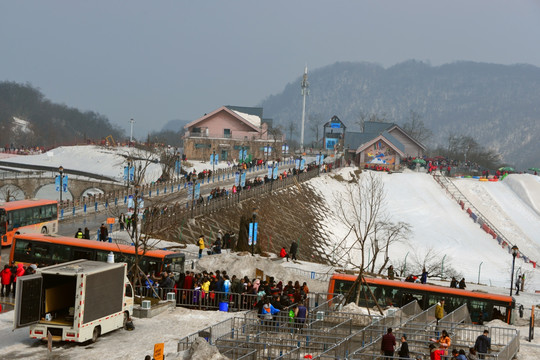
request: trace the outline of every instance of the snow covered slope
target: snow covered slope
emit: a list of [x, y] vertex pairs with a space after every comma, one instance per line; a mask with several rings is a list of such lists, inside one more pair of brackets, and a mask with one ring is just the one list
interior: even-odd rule
[[[461, 272], [467, 281], [477, 282], [480, 268], [480, 282], [503, 287], [509, 286], [512, 260], [512, 256], [489, 235], [485, 233], [433, 179], [430, 175], [423, 173], [406, 172], [393, 174], [377, 173], [384, 183], [386, 194], [386, 210], [393, 222], [404, 221], [412, 226], [412, 234], [407, 243], [393, 244], [390, 250], [390, 259], [393, 264], [402, 263], [407, 255], [409, 260], [413, 258], [422, 259], [430, 250], [439, 257], [446, 255], [444, 262], [445, 267], [451, 266]], [[533, 260], [540, 260], [540, 247], [538, 243], [540, 220], [536, 214], [525, 221], [518, 219], [524, 212], [512, 217], [508, 216], [494, 220], [498, 227], [515, 229], [523, 227], [530, 236], [520, 238], [517, 245]], [[329, 208], [336, 210], [335, 197], [345, 190], [345, 182], [340, 182], [325, 176], [311, 181], [312, 185], [322, 193], [327, 200]], [[490, 189], [501, 202], [517, 204], [517, 200], [513, 197], [515, 193], [508, 191], [503, 183], [491, 183], [484, 186], [495, 185]], [[530, 264], [526, 264], [520, 259], [516, 259], [516, 268], [532, 272], [528, 277], [529, 289], [540, 289], [540, 276], [533, 276], [538, 271]], [[335, 215], [326, 225], [330, 233], [334, 234], [334, 242], [339, 243], [348, 232]], [[481, 192], [476, 185], [481, 183], [477, 180], [470, 183], [472, 196]], [[347, 168], [339, 171], [346, 178], [353, 168]], [[493, 201], [489, 201], [485, 207], [493, 207]]]

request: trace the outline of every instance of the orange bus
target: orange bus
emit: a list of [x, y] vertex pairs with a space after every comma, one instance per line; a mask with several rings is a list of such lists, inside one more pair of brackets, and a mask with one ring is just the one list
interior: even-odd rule
[[56, 200], [35, 199], [30, 200], [24, 200], [0, 203], [0, 237], [2, 246], [8, 246], [12, 244], [14, 234], [31, 233], [55, 234], [58, 229], [58, 204]]
[[[379, 305], [384, 306], [390, 305], [400, 307], [416, 299], [422, 309], [427, 309], [441, 300], [445, 300], [445, 311], [450, 312], [456, 309], [463, 304], [467, 304], [472, 322], [477, 323], [499, 319], [511, 324], [513, 310], [515, 306], [514, 297], [452, 288], [441, 286], [400, 281], [369, 277], [365, 277], [366, 282], [377, 301]], [[355, 301], [357, 292], [349, 292], [357, 276], [344, 274], [335, 274], [330, 278], [328, 294], [342, 294], [348, 297], [347, 302]], [[372, 307], [376, 304], [364, 285], [360, 293], [360, 305]]]
[[[135, 262], [135, 246], [118, 244], [54, 235], [36, 234], [21, 234], [14, 236], [10, 254], [10, 264], [24, 263], [26, 265], [35, 264], [41, 267], [57, 264], [80, 259], [85, 259], [99, 261], [107, 261], [109, 253], [114, 253], [114, 262], [125, 262], [129, 264], [128, 268]], [[139, 267], [147, 274], [155, 272], [160, 273], [167, 267], [176, 275], [184, 271], [185, 254], [167, 250], [147, 250], [139, 263]], [[142, 249], [139, 249], [139, 254], [143, 253]]]

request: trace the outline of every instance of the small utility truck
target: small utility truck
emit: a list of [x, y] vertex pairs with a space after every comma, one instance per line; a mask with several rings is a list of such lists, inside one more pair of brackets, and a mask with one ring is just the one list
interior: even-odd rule
[[14, 318], [14, 328], [30, 326], [30, 338], [46, 340], [50, 331], [53, 341], [60, 341], [83, 342], [90, 341], [95, 342], [100, 335], [125, 326], [133, 311], [133, 289], [127, 277], [127, 265], [123, 263], [107, 263], [81, 259], [39, 269], [35, 274], [23, 276], [17, 279]]

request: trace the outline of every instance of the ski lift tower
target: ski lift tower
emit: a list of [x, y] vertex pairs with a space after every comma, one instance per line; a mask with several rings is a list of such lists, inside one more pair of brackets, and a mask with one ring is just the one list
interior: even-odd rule
[[302, 154], [304, 151], [304, 130], [305, 124], [306, 102], [306, 98], [308, 94], [309, 96], [309, 83], [307, 79], [307, 74], [308, 70], [306, 64], [302, 82], [301, 83], [301, 89], [302, 87], [301, 93], [303, 97], [302, 121], [300, 148]]

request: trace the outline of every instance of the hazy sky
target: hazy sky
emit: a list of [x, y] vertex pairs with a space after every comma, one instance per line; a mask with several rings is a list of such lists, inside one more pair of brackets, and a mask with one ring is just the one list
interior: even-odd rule
[[540, 2], [536, 0], [467, 0], [437, 1], [429, 0], [333, 1], [204, 1], [200, 0], [172, 1], [75, 1], [71, 0], [25, 1], [0, 0], [0, 81], [28, 82], [37, 87], [51, 100], [81, 109], [99, 112], [129, 132], [129, 118], [135, 118], [134, 133], [138, 138], [160, 128], [170, 119], [193, 120], [223, 105], [254, 106], [269, 95], [282, 92], [286, 84], [301, 76], [306, 63], [311, 70], [341, 61], [368, 61], [390, 66], [408, 59], [428, 61], [434, 66], [462, 59], [503, 64], [526, 63], [540, 66]]

